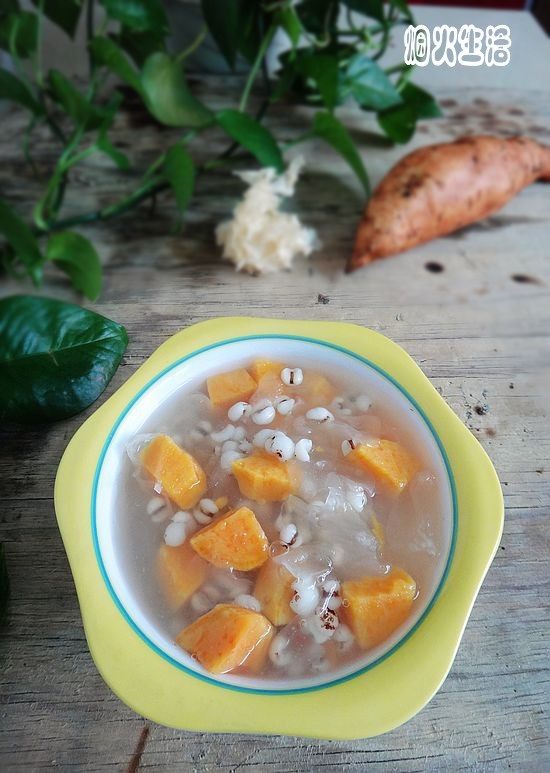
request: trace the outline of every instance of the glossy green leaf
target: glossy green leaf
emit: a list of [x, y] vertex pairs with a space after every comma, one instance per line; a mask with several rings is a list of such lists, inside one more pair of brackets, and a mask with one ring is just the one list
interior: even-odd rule
[[51, 97], [63, 107], [65, 111], [73, 120], [78, 125], [88, 129], [97, 128], [103, 121], [105, 117], [105, 113], [90, 103], [82, 93], [60, 72], [56, 70], [50, 70], [48, 77]]
[[387, 109], [401, 103], [402, 99], [400, 94], [385, 73], [376, 62], [361, 54], [357, 54], [350, 61], [346, 69], [344, 80], [344, 87], [355, 99], [361, 107], [378, 111]]
[[0, 232], [13, 249], [16, 256], [36, 284], [40, 282], [42, 274], [42, 264], [43, 260], [37, 239], [26, 224], [5, 201], [0, 200]]
[[167, 54], [160, 52], [149, 56], [142, 71], [141, 82], [147, 106], [153, 116], [160, 122], [169, 126], [194, 128], [203, 126], [212, 120], [212, 113], [193, 96], [187, 84], [181, 63]]
[[308, 53], [298, 57], [294, 66], [302, 76], [313, 81], [317, 88], [326, 107], [332, 109], [337, 105], [338, 101], [339, 69], [338, 60], [335, 55], [320, 53]]
[[201, 0], [202, 11], [210, 33], [224, 57], [230, 66], [234, 68], [241, 30], [240, 25], [244, 22], [240, 16], [242, 4], [241, 0], [206, 0]]
[[46, 253], [46, 259], [51, 261], [69, 276], [74, 287], [92, 301], [96, 300], [100, 295], [102, 283], [102, 271], [99, 257], [93, 245], [88, 239], [77, 233], [66, 231], [53, 234], [48, 241]]
[[442, 113], [435, 99], [426, 91], [411, 83], [407, 83], [401, 92], [402, 104], [388, 110], [380, 112], [377, 117], [378, 123], [385, 133], [393, 142], [402, 144], [408, 142], [415, 133], [417, 120], [440, 117]]
[[113, 40], [103, 37], [96, 37], [91, 42], [89, 46], [93, 57], [97, 64], [106, 66], [112, 72], [118, 76], [121, 80], [143, 96], [143, 92], [140, 78], [138, 73], [124, 52]]
[[4, 543], [0, 543], [0, 624], [2, 624], [6, 617], [9, 597], [9, 579]]
[[370, 185], [366, 169], [349, 133], [345, 127], [333, 114], [326, 112], [317, 112], [314, 118], [313, 127], [314, 133], [328, 143], [344, 158], [360, 180], [367, 195], [370, 195]]
[[370, 17], [382, 22], [384, 21], [384, 9], [383, 0], [343, 0], [343, 4], [351, 10], [356, 11], [362, 14]]
[[13, 102], [17, 103], [31, 111], [36, 116], [43, 114], [43, 109], [25, 83], [10, 72], [0, 67], [0, 99], [7, 99]]
[[153, 31], [163, 33], [168, 32], [168, 21], [161, 0], [100, 0], [108, 15], [126, 27], [137, 32]]
[[78, 413], [95, 401], [104, 390], [117, 368], [127, 345], [127, 333], [121, 325], [81, 307], [56, 300], [31, 296], [11, 296], [0, 301], [0, 418], [26, 422], [59, 420]]
[[0, 17], [0, 47], [12, 54], [24, 60], [34, 54], [37, 48], [38, 36], [38, 17], [35, 13], [23, 11], [16, 13], [11, 13], [4, 17]]
[[271, 132], [250, 116], [236, 110], [228, 109], [218, 113], [216, 117], [217, 122], [230, 137], [252, 153], [263, 166], [272, 167], [279, 171], [284, 170], [284, 161], [279, 147]]
[[180, 211], [185, 211], [193, 192], [195, 176], [195, 168], [192, 159], [182, 144], [177, 144], [168, 149], [165, 156], [164, 169], [164, 174], [171, 186], [175, 196]]
[[73, 38], [76, 30], [82, 9], [85, 4], [88, 0], [32, 0], [34, 6], [38, 8], [41, 7], [44, 14], [47, 18], [66, 32], [69, 37]]

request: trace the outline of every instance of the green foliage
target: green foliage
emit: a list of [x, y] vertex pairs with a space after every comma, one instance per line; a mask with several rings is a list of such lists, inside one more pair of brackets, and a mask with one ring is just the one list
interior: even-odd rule
[[31, 296], [11, 296], [0, 301], [0, 392], [2, 396], [0, 407], [0, 419], [23, 422], [59, 420], [73, 415], [83, 410], [96, 400], [108, 384], [120, 362], [128, 341], [125, 329], [116, 323], [94, 312], [56, 300]]
[[152, 115], [160, 122], [166, 126], [196, 128], [212, 122], [211, 112], [199, 102], [193, 95], [186, 81], [181, 63], [176, 59], [163, 52], [157, 52], [148, 57], [143, 68], [141, 78], [141, 86], [145, 102]]
[[173, 190], [178, 207], [182, 213], [185, 211], [192, 196], [195, 178], [195, 168], [191, 157], [181, 143], [172, 146], [166, 153], [164, 164], [164, 173]]
[[402, 102], [393, 108], [380, 112], [377, 117], [379, 124], [389, 138], [395, 143], [405, 143], [409, 141], [415, 132], [417, 121], [421, 119], [437, 118], [442, 115], [441, 109], [433, 97], [426, 91], [411, 83], [407, 83], [401, 93]]
[[344, 158], [360, 180], [367, 196], [370, 194], [370, 186], [368, 176], [361, 158], [349, 133], [343, 124], [334, 115], [327, 112], [319, 112], [314, 116], [313, 129], [314, 133], [334, 148]]
[[98, 254], [90, 241], [78, 233], [66, 231], [52, 234], [47, 242], [46, 259], [51, 261], [69, 276], [74, 287], [89, 299], [93, 301], [99, 297], [101, 290], [102, 283], [101, 266]]
[[[405, 0], [205, 0], [200, 0], [206, 26], [186, 51], [168, 53], [166, 44], [170, 31], [162, 0], [99, 0], [95, 6], [93, 0], [32, 0], [31, 10], [23, 10], [18, 0], [2, 0], [0, 7], [0, 46], [13, 55], [15, 71], [0, 70], [0, 98], [15, 103], [30, 114], [24, 149], [26, 159], [31, 160], [32, 132], [38, 124], [48, 125], [60, 146], [59, 154], [33, 213], [34, 225], [29, 226], [7, 202], [0, 200], [0, 258], [7, 272], [40, 285], [46, 262], [63, 270], [77, 291], [94, 300], [101, 291], [101, 262], [91, 242], [72, 230], [77, 225], [116, 217], [162, 191], [170, 190], [181, 214], [189, 207], [197, 174], [234, 162], [237, 153], [251, 156], [262, 165], [284, 170], [283, 146], [318, 137], [344, 158], [369, 196], [369, 179], [361, 155], [339, 112], [339, 107], [355, 103], [361, 110], [373, 112], [382, 131], [394, 142], [406, 142], [413, 135], [418, 120], [439, 116], [439, 108], [431, 95], [409, 82], [410, 69], [401, 63], [388, 69], [379, 64], [395, 29], [413, 19]], [[134, 169], [132, 157], [116, 147], [108, 136], [127, 94], [127, 86], [135, 93], [131, 96], [163, 127], [182, 130], [146, 169]], [[99, 209], [63, 218], [61, 213], [74, 168], [98, 152], [108, 158], [122, 173], [128, 171], [129, 192], [124, 197]], [[186, 73], [185, 60], [203, 42], [208, 32], [231, 68], [250, 62], [240, 99], [211, 107], [202, 102]], [[80, 21], [86, 26], [90, 68], [89, 82], [76, 84], [58, 69], [43, 73], [38, 37], [42, 14], [72, 38]], [[314, 107], [295, 114], [305, 125], [282, 144], [262, 121], [271, 104], [283, 99]], [[189, 141], [199, 135], [205, 149], [216, 130], [228, 136], [229, 147], [197, 165]], [[274, 36], [281, 29], [289, 43], [274, 75], [267, 72], [266, 56]], [[259, 104], [248, 107], [254, 92], [261, 98]], [[98, 19], [97, 8], [106, 15], [102, 24]]]
[[138, 32], [146, 32], [150, 31], [168, 33], [168, 21], [161, 0], [100, 0], [109, 16], [130, 30]]
[[280, 150], [272, 134], [263, 126], [250, 116], [237, 110], [227, 110], [217, 113], [216, 121], [233, 140], [248, 150], [263, 166], [272, 167], [279, 171], [284, 170], [284, 161]]

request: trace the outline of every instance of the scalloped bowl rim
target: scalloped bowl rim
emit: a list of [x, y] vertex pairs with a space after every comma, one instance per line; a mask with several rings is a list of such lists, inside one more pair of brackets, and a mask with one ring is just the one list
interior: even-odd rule
[[[397, 726], [418, 712], [438, 689], [450, 669], [477, 592], [497, 548], [503, 525], [502, 494], [496, 473], [483, 449], [401, 347], [374, 331], [347, 323], [276, 320], [237, 317], [212, 320], [188, 327], [168, 339], [109, 400], [88, 419], [72, 439], [60, 463], [55, 490], [56, 515], [74, 576], [89, 647], [100, 673], [118, 696], [140, 713], [160, 723], [184, 729], [218, 732], [278, 733], [340, 739], [373, 736]], [[419, 620], [386, 654], [359, 670], [325, 684], [277, 691], [230, 685], [171, 662], [146, 641], [114, 594], [104, 569], [91, 518], [100, 465], [111, 437], [130, 406], [165, 372], [202, 351], [232, 341], [262, 338], [306, 340], [340, 350], [362, 361], [391, 381], [414, 405], [435, 437], [448, 470], [453, 499], [453, 531], [446, 567], [437, 588]], [[485, 515], [475, 520], [477, 510]]]

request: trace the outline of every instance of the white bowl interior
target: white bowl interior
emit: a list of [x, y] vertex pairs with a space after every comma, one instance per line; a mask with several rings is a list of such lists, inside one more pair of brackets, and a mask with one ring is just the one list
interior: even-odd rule
[[[175, 365], [154, 380], [132, 403], [119, 420], [105, 450], [98, 473], [95, 500], [95, 519], [98, 549], [105, 573], [120, 606], [140, 635], [176, 664], [219, 683], [237, 687], [275, 691], [302, 689], [324, 685], [359, 672], [390, 651], [415, 625], [430, 603], [440, 584], [448, 561], [452, 539], [453, 509], [452, 492], [446, 465], [436, 440], [423, 417], [402, 391], [376, 369], [354, 356], [325, 344], [303, 340], [259, 337], [228, 342], [198, 353]], [[126, 446], [144, 427], [160, 406], [180, 391], [186, 392], [200, 389], [209, 375], [248, 363], [254, 358], [267, 356], [301, 368], [310, 367], [325, 373], [349, 374], [362, 380], [366, 392], [376, 401], [383, 401], [395, 411], [403, 428], [420, 438], [436, 475], [442, 483], [441, 513], [444, 525], [442, 546], [432, 591], [405, 624], [381, 645], [365, 654], [364, 658], [336, 671], [314, 677], [288, 680], [267, 680], [229, 674], [213, 677], [175, 643], [165, 630], [143, 610], [137, 594], [124, 569], [123, 548], [118, 543], [116, 493], [123, 466], [126, 462]]]

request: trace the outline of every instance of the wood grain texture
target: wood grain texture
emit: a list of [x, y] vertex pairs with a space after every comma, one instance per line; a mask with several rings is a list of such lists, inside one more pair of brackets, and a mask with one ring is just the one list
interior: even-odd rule
[[[126, 325], [131, 341], [120, 368], [102, 400], [112, 393], [163, 340], [183, 327], [214, 316], [235, 314], [352, 321], [379, 330], [404, 346], [491, 455], [500, 476], [507, 506], [503, 542], [475, 605], [450, 676], [432, 702], [408, 724], [380, 738], [351, 742], [314, 742], [288, 737], [224, 736], [180, 732], [147, 723], [123, 705], [101, 681], [87, 650], [71, 576], [55, 521], [52, 498], [55, 470], [69, 439], [89, 413], [49, 427], [0, 427], [0, 537], [6, 544], [13, 591], [9, 619], [0, 636], [0, 771], [83, 770], [283, 771], [404, 770], [549, 770], [550, 627], [549, 596], [550, 423], [547, 397], [550, 380], [550, 186], [533, 185], [491, 219], [461, 233], [376, 264], [350, 277], [342, 273], [362, 204], [358, 186], [343, 162], [319, 144], [306, 150], [311, 163], [300, 186], [296, 203], [305, 222], [317, 227], [324, 245], [311, 261], [298, 263], [294, 272], [264, 279], [239, 275], [221, 261], [213, 242], [213, 226], [228, 214], [242, 186], [226, 172], [202, 177], [182, 235], [169, 235], [175, 208], [161, 197], [156, 219], [149, 218], [147, 206], [113, 224], [83, 229], [98, 244], [105, 263], [105, 292], [94, 309]], [[550, 139], [550, 106], [545, 92], [497, 90], [492, 96], [466, 88], [447, 89], [442, 94], [447, 117], [422, 126], [411, 147], [472, 132], [527, 133], [543, 141]], [[26, 211], [38, 190], [20, 156], [17, 141], [24, 123], [18, 113], [3, 120], [0, 141], [0, 191]], [[114, 199], [127, 182], [104, 162], [93, 162], [76, 172], [66, 214]], [[134, 111], [119, 124], [113, 139], [143, 163], [167, 136]], [[375, 139], [364, 115], [349, 114], [375, 182], [404, 151]], [[44, 292], [60, 298], [74, 299], [62, 276], [49, 271]], [[300, 130], [300, 115], [280, 108], [271, 121], [291, 134]], [[33, 149], [40, 169], [51, 165], [55, 148], [39, 135]], [[231, 83], [202, 84], [204, 90], [221, 97]], [[23, 291], [20, 285], [3, 280], [1, 294]], [[434, 274], [424, 266], [435, 262], [444, 269]]]

